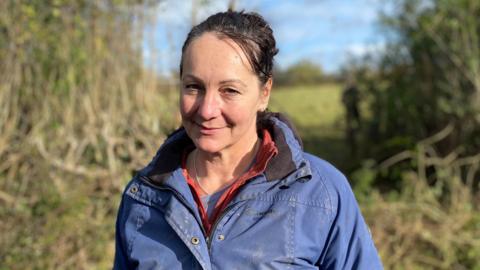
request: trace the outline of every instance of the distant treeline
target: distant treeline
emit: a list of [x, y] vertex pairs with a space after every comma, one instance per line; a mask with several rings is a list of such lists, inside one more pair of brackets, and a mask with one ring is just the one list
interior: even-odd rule
[[280, 86], [309, 85], [321, 84], [323, 83], [340, 82], [339, 77], [335, 74], [330, 74], [324, 73], [320, 65], [312, 62], [308, 60], [302, 60], [284, 69], [275, 68], [274, 73], [274, 82], [276, 86]]

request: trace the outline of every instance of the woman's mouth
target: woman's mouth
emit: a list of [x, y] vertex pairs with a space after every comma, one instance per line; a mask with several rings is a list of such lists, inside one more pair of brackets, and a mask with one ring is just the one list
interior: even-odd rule
[[195, 123], [199, 129], [199, 132], [203, 135], [213, 135], [219, 132], [222, 128], [223, 127], [215, 127], [207, 126], [200, 124]]

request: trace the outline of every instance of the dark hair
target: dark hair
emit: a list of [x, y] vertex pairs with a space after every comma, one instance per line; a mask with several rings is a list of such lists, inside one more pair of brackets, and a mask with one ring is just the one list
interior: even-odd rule
[[233, 40], [243, 51], [246, 55], [249, 62], [255, 73], [263, 84], [267, 82], [268, 78], [272, 77], [273, 63], [273, 58], [278, 52], [272, 30], [268, 23], [264, 20], [262, 16], [254, 12], [242, 12], [228, 11], [218, 13], [210, 16], [206, 20], [192, 28], [185, 41], [182, 48], [182, 58], [180, 64], [180, 75], [182, 75], [183, 69], [183, 55], [191, 42], [196, 38], [207, 32], [211, 32], [217, 34], [220, 38], [225, 37]]

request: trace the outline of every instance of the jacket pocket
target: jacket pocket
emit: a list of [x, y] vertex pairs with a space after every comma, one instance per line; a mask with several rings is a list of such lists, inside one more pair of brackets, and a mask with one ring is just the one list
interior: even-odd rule
[[133, 201], [125, 223], [125, 233], [130, 259], [138, 269], [192, 269], [192, 265], [196, 264], [194, 257], [179, 237], [166, 221], [164, 217], [164, 213], [160, 209], [152, 207], [136, 201]]

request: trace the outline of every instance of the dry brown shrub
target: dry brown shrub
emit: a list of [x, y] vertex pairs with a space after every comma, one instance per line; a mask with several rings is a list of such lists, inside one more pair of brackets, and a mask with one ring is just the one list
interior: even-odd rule
[[143, 68], [141, 56], [142, 25], [145, 13], [134, 3], [104, 5], [97, 1], [54, 1], [42, 4], [29, 2], [1, 1], [0, 6], [0, 38], [7, 45], [0, 48], [0, 231], [0, 269], [109, 269], [113, 260], [114, 220], [121, 192], [133, 171], [147, 163], [165, 137], [165, 132], [177, 125], [175, 96], [166, 90], [165, 82], [159, 79], [156, 73]]
[[407, 151], [393, 157], [380, 165], [380, 169], [388, 169], [393, 163], [407, 160], [417, 164], [417, 171], [403, 171], [403, 189], [396, 196], [390, 197], [374, 192], [370, 202], [363, 206], [363, 211], [370, 226], [386, 269], [478, 269], [480, 265], [478, 259], [480, 255], [480, 195], [478, 183], [478, 167], [480, 163], [480, 153], [474, 156], [459, 158], [455, 151], [444, 157], [438, 156], [432, 144], [446, 137], [451, 131], [451, 126], [434, 136], [419, 143], [416, 152]]

